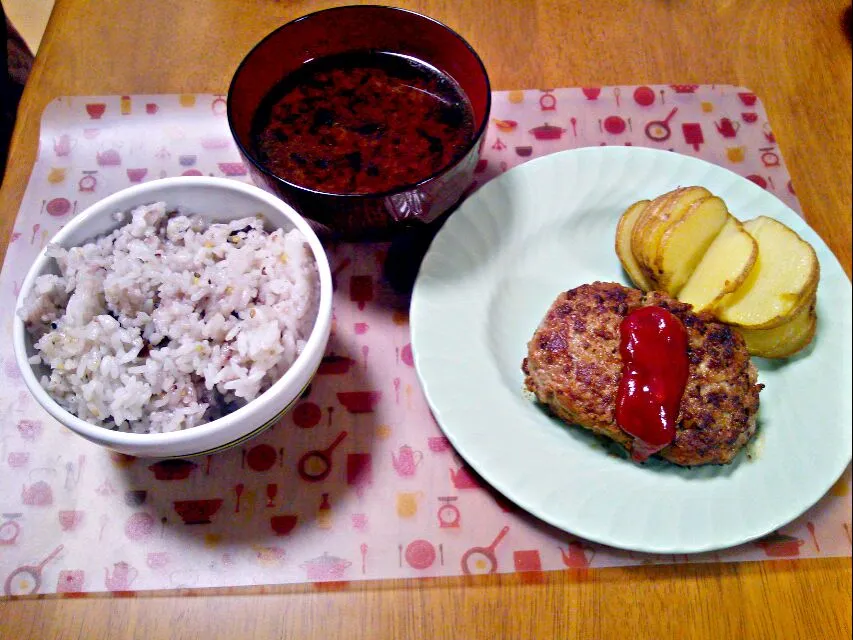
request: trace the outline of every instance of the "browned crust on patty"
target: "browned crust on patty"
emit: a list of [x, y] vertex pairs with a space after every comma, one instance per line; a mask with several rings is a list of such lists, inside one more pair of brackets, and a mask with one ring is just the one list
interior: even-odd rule
[[688, 337], [689, 375], [681, 403], [674, 442], [657, 455], [679, 465], [721, 464], [730, 462], [755, 432], [761, 385], [757, 383], [757, 372], [750, 360], [742, 337], [726, 325], [716, 321], [708, 314], [694, 314], [689, 306], [659, 292], [644, 293], [615, 283], [594, 282], [560, 294], [548, 311], [528, 345], [528, 356], [522, 364], [527, 388], [558, 417], [616, 441], [630, 451], [634, 440], [617, 426], [615, 416], [616, 397], [621, 376], [620, 335], [619, 326], [623, 318], [636, 309], [645, 306], [660, 306], [670, 311], [684, 324]]

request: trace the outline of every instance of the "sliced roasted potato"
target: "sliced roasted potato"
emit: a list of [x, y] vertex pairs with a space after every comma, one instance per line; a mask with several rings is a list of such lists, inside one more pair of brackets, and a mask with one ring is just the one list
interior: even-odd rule
[[648, 240], [659, 221], [657, 213], [660, 209], [668, 207], [671, 201], [679, 196], [683, 189], [677, 189], [659, 196], [650, 202], [639, 216], [632, 231], [631, 244], [632, 252], [644, 275], [652, 287], [656, 289], [652, 270], [647, 267], [647, 252]]
[[651, 285], [644, 275], [633, 254], [631, 243], [632, 234], [636, 221], [651, 201], [643, 200], [634, 204], [623, 213], [617, 225], [615, 247], [617, 255], [623, 267], [636, 287], [644, 291], [651, 291]]
[[680, 219], [668, 228], [660, 239], [655, 259], [655, 270], [660, 287], [672, 296], [677, 296], [699, 263], [706, 251], [722, 229], [730, 217], [725, 203], [719, 197], [711, 196], [693, 202], [682, 215]]
[[667, 200], [665, 204], [654, 211], [655, 221], [647, 227], [644, 245], [644, 252], [645, 264], [652, 272], [655, 280], [659, 280], [660, 272], [656, 267], [656, 257], [658, 253], [661, 239], [665, 232], [680, 220], [694, 203], [712, 195], [706, 188], [695, 186], [679, 189], [673, 197]]
[[728, 294], [736, 290], [747, 279], [753, 268], [758, 254], [757, 243], [745, 229], [740, 221], [729, 215], [725, 224], [720, 232], [714, 239], [677, 296], [679, 300], [692, 305], [695, 311], [711, 310], [722, 299]]
[[720, 300], [715, 311], [718, 318], [727, 324], [754, 329], [768, 329], [784, 323], [809, 303], [810, 296], [816, 289], [820, 271], [818, 260], [813, 248], [790, 228], [774, 219], [762, 216], [744, 223], [744, 228], [756, 240], [758, 247], [758, 256], [755, 267], [737, 289]]
[[734, 328], [744, 337], [749, 354], [769, 358], [784, 358], [793, 355], [808, 345], [816, 333], [817, 318], [815, 309], [817, 301], [813, 295], [807, 304], [794, 314], [786, 322], [768, 329], [750, 329], [739, 327]]

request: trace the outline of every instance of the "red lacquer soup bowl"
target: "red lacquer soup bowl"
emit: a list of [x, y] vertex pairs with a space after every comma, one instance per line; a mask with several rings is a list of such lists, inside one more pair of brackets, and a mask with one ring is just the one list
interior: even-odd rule
[[288, 203], [315, 224], [316, 230], [347, 238], [382, 237], [409, 226], [432, 222], [452, 208], [471, 187], [487, 125], [491, 101], [489, 79], [483, 63], [471, 46], [450, 28], [430, 18], [405, 10], [379, 6], [345, 6], [313, 13], [282, 26], [257, 44], [240, 64], [229, 87], [227, 114], [232, 133], [254, 180]]

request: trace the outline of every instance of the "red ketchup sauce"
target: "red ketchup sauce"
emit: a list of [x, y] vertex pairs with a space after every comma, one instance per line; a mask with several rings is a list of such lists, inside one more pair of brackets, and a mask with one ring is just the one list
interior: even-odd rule
[[616, 418], [619, 428], [635, 438], [631, 457], [637, 461], [644, 461], [670, 444], [675, 436], [675, 427], [688, 375], [687, 333], [680, 320], [668, 311], [660, 307], [651, 306], [638, 309], [628, 315], [620, 324], [620, 349], [623, 365], [616, 403]]

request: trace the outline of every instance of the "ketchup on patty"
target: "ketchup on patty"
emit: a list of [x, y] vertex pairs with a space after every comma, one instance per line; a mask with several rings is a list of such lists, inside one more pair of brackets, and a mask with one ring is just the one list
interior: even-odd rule
[[622, 359], [622, 375], [618, 389], [616, 405], [616, 420], [619, 427], [633, 437], [632, 458], [637, 461], [644, 461], [650, 456], [666, 447], [673, 441], [682, 397], [688, 376], [687, 333], [680, 320], [667, 310], [660, 307], [650, 306], [634, 310], [620, 323], [620, 352]]

